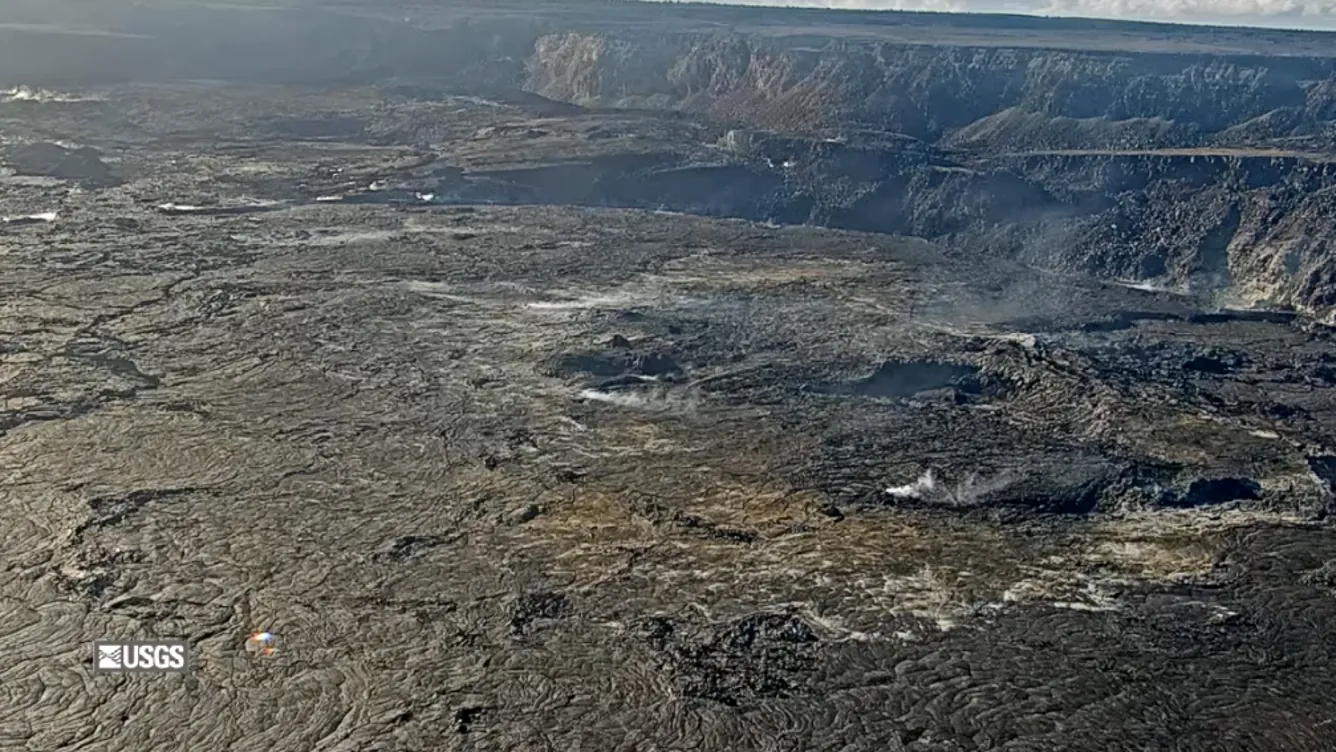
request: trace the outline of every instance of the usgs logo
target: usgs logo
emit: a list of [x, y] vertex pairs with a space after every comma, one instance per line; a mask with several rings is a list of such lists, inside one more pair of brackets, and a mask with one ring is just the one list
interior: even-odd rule
[[188, 646], [185, 640], [175, 639], [162, 639], [147, 641], [129, 641], [121, 642], [101, 641], [95, 642], [94, 669], [99, 672], [132, 673], [184, 673], [188, 666]]

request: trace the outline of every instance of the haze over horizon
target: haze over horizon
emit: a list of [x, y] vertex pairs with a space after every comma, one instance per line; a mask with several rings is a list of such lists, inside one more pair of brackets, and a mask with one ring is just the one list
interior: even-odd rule
[[[796, 7], [854, 10], [930, 11], [960, 13], [1005, 13], [1044, 16], [1080, 17], [1117, 20], [1320, 30], [1336, 30], [1336, 0], [711, 0], [716, 3], [753, 6]], [[673, 0], [647, 0], [651, 2], [677, 1]]]

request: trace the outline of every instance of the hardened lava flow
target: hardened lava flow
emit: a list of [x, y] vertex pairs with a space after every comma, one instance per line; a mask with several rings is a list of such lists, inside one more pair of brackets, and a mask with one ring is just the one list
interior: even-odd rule
[[[214, 750], [1327, 750], [1336, 738], [1336, 535], [1336, 384], [1326, 135], [1335, 47], [1321, 34], [1081, 22], [573, 1], [533, 7], [280, 2], [267, 8], [162, 3], [126, 8], [22, 4], [1, 36], [0, 110], [0, 496], [7, 512], [0, 530], [0, 749]], [[160, 675], [98, 671], [94, 642], [186, 639], [189, 670]]]

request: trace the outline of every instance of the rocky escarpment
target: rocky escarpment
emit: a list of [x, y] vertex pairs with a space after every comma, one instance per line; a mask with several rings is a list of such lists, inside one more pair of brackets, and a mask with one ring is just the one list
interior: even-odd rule
[[[749, 130], [730, 130], [713, 143], [660, 145], [660, 150], [541, 164], [505, 162], [504, 155], [536, 139], [553, 140], [555, 134], [520, 134], [448, 169], [434, 163], [392, 175], [388, 186], [347, 200], [412, 203], [427, 194], [437, 203], [568, 204], [662, 210], [931, 238], [953, 253], [985, 265], [1005, 258], [1064, 273], [1130, 282], [1211, 298], [1221, 305], [1278, 307], [1329, 319], [1336, 305], [1336, 278], [1326, 229], [1336, 216], [1336, 163], [1308, 155], [1225, 149], [1071, 150], [984, 156], [943, 150], [908, 139], [814, 139]], [[587, 128], [576, 127], [563, 148], [570, 152], [589, 148]], [[615, 140], [599, 139], [597, 143], [616, 149]]]
[[1333, 63], [1330, 59], [1086, 52], [1034, 49], [908, 45], [828, 39], [813, 44], [738, 35], [615, 35], [569, 32], [541, 36], [528, 63], [527, 87], [545, 96], [584, 104], [683, 107], [773, 128], [823, 130], [874, 127], [933, 141], [974, 123], [976, 132], [999, 113], [1014, 108], [1035, 118], [1101, 119], [1115, 123], [1131, 121], [1112, 130], [1151, 131], [1179, 129], [1212, 135], [1280, 111], [1293, 114], [1274, 130], [1330, 117]]
[[689, 109], [771, 130], [845, 132], [862, 129], [898, 132], [931, 142], [957, 134], [955, 146], [1069, 148], [1178, 142], [1194, 138], [1230, 141], [1324, 135], [1336, 115], [1336, 46], [1320, 35], [1291, 33], [1273, 44], [1219, 45], [1221, 33], [1123, 25], [1127, 52], [1107, 43], [1082, 46], [1070, 22], [981, 17], [964, 37], [950, 18], [921, 18], [908, 14], [788, 15], [794, 25], [775, 27], [784, 12], [695, 7], [683, 9], [635, 3], [564, 2], [538, 13], [492, 12], [443, 0], [434, 18], [415, 10], [355, 13], [338, 7], [259, 11], [207, 6], [78, 8], [74, 17], [106, 27], [100, 33], [54, 34], [0, 28], [0, 85], [69, 86], [105, 81], [197, 79], [339, 83], [431, 82], [458, 88], [522, 88], [558, 100], [590, 105]]
[[1336, 183], [1336, 165], [1292, 156], [1239, 153], [1157, 153], [1133, 154], [1048, 154], [996, 160], [996, 168], [1025, 176], [1034, 189], [1022, 212], [992, 235], [1017, 256], [1040, 265], [1103, 277], [1146, 281], [1187, 292], [1213, 294], [1223, 305], [1295, 308], [1326, 318], [1335, 302], [1333, 251], [1325, 230], [1336, 216], [1332, 196]]
[[1336, 115], [1336, 65], [1331, 58], [1149, 54], [892, 44], [829, 38], [794, 41], [734, 34], [625, 35], [567, 32], [542, 36], [528, 61], [525, 87], [544, 96], [585, 105], [685, 109], [770, 132], [734, 131], [723, 144], [781, 174], [794, 199], [776, 219], [944, 239], [978, 252], [997, 253], [1066, 271], [1137, 280], [1219, 297], [1221, 303], [1292, 307], [1326, 316], [1336, 298], [1336, 262], [1320, 228], [1330, 224], [1333, 171], [1324, 153]]
[[1185, 125], [1162, 117], [1144, 117], [1116, 120], [1105, 118], [1076, 118], [1061, 116], [1051, 116], [1017, 107], [1010, 107], [958, 129], [941, 140], [944, 146], [975, 151], [1018, 150], [1152, 148], [1167, 144], [1181, 145], [1205, 142], [1200, 128], [1194, 124]]
[[[941, 150], [917, 141], [807, 139], [742, 130], [729, 132], [719, 144], [748, 167], [748, 180], [766, 187], [745, 204], [716, 205], [717, 213], [938, 239], [957, 251], [985, 258], [1001, 256], [1064, 272], [1131, 281], [1215, 297], [1221, 304], [1292, 308], [1327, 318], [1335, 304], [1336, 248], [1331, 248], [1324, 228], [1336, 218], [1336, 163], [1313, 155], [1237, 149], [1069, 150], [983, 156]], [[601, 201], [633, 200], [654, 183], [647, 173], [618, 184], [620, 191], [603, 195]], [[710, 190], [696, 195], [740, 195], [728, 170], [715, 169]]]

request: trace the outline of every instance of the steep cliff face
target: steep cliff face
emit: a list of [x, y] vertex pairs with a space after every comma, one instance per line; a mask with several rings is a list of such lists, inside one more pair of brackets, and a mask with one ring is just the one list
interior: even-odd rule
[[1062, 116], [1051, 116], [1017, 107], [1011, 107], [962, 127], [942, 140], [945, 147], [975, 151], [1017, 150], [1131, 149], [1202, 143], [1201, 128], [1195, 124], [1182, 124], [1160, 117], [1142, 117], [1119, 120], [1104, 118], [1074, 118]]
[[527, 87], [545, 96], [587, 104], [616, 106], [652, 104], [700, 110], [770, 128], [835, 129], [872, 126], [932, 140], [1013, 107], [1051, 118], [1161, 121], [1159, 127], [1177, 126], [1214, 133], [1288, 107], [1321, 116], [1329, 115], [1331, 61], [1320, 59], [1269, 59], [1191, 55], [1126, 55], [1026, 49], [914, 46], [830, 40], [809, 45], [758, 37], [719, 35], [616, 36], [569, 32], [541, 37], [529, 61]]
[[684, 109], [762, 130], [733, 132], [724, 146], [763, 164], [782, 179], [790, 197], [780, 219], [936, 238], [982, 254], [1000, 254], [1056, 269], [1110, 278], [1133, 279], [1215, 296], [1224, 304], [1291, 307], [1326, 316], [1336, 302], [1336, 258], [1324, 236], [1336, 213], [1331, 197], [1336, 174], [1324, 155], [1294, 151], [1323, 147], [1336, 131], [1336, 81], [1332, 59], [1056, 51], [1030, 48], [922, 46], [812, 38], [792, 40], [725, 34], [611, 34], [565, 32], [541, 36], [526, 64], [525, 88], [549, 98], [596, 106]]
[[1004, 256], [1051, 269], [1111, 279], [1140, 280], [1190, 293], [1211, 295], [1224, 305], [1292, 308], [1327, 319], [1336, 305], [1336, 251], [1328, 229], [1336, 218], [1336, 165], [1293, 157], [1150, 152], [1117, 154], [1040, 154], [988, 160], [971, 168], [919, 167], [898, 178], [886, 180], [830, 212], [827, 223], [850, 228], [910, 234], [945, 240], [959, 249]]
[[1243, 304], [1280, 302], [1324, 317], [1330, 322], [1336, 306], [1336, 240], [1331, 233], [1332, 221], [1336, 214], [1336, 188], [1326, 187], [1318, 191], [1301, 195], [1278, 196], [1268, 192], [1259, 192], [1248, 197], [1240, 206], [1241, 222], [1228, 247], [1233, 283], [1232, 290]]

